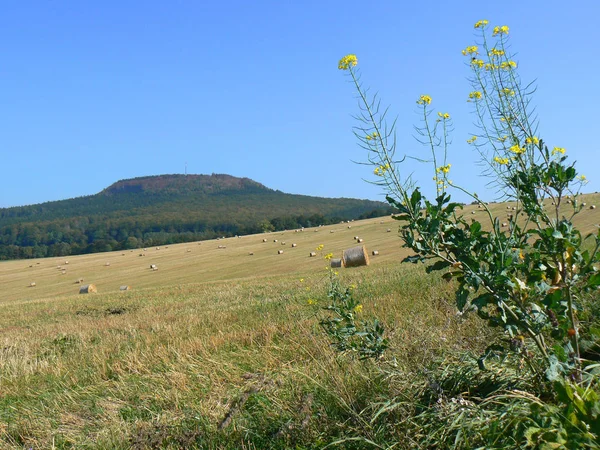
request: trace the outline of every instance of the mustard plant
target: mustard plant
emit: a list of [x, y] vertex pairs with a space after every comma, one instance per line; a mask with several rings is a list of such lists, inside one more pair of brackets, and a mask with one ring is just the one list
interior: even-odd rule
[[[399, 209], [400, 233], [405, 245], [416, 253], [404, 261], [427, 262], [429, 271], [440, 271], [446, 280], [456, 282], [456, 304], [460, 312], [474, 311], [492, 327], [502, 327], [505, 336], [490, 346], [479, 362], [484, 369], [486, 357], [513, 352], [541, 380], [568, 380], [581, 384], [590, 382], [593, 362], [582, 358], [582, 343], [597, 343], [600, 338], [598, 331], [583, 320], [586, 315], [584, 298], [600, 286], [599, 262], [600, 234], [588, 236], [590, 245], [573, 224], [574, 217], [581, 212], [580, 189], [586, 180], [569, 161], [562, 143], [549, 147], [541, 136], [532, 102], [533, 86], [523, 84], [518, 74], [518, 65], [510, 51], [508, 25], [491, 28], [486, 20], [475, 23], [477, 42], [462, 51], [470, 71], [470, 89], [465, 98], [475, 110], [476, 131], [465, 144], [473, 147], [486, 175], [503, 200], [515, 203], [506, 221], [492, 214], [487, 204], [468, 188], [452, 182], [449, 150], [453, 126], [450, 112], [434, 110], [432, 96], [422, 95], [416, 100], [421, 122], [416, 128], [418, 141], [429, 149], [430, 158], [421, 161], [430, 165], [436, 198], [430, 201], [404, 167], [410, 155], [398, 157], [394, 122], [388, 124], [387, 113], [377, 96], [370, 97], [361, 82], [356, 54], [341, 59], [338, 67], [350, 76], [358, 94], [360, 111], [354, 131], [359, 143], [367, 151], [367, 163], [373, 166], [374, 182], [385, 191], [388, 202]], [[451, 200], [450, 191], [459, 191], [476, 203], [486, 219], [468, 219], [461, 215], [462, 204]]]

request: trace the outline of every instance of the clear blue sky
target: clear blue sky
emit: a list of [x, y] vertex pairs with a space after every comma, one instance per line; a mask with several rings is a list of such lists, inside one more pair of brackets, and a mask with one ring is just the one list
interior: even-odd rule
[[331, 197], [382, 199], [379, 189], [361, 180], [372, 176], [372, 169], [351, 162], [366, 159], [351, 133], [357, 108], [353, 90], [336, 63], [346, 53], [357, 53], [365, 84], [377, 90], [398, 120], [399, 150], [414, 154], [425, 151], [414, 141], [412, 127], [417, 121], [415, 100], [422, 94], [430, 94], [437, 110], [450, 112], [456, 123], [451, 158], [454, 181], [471, 187], [485, 197], [485, 180], [476, 176], [475, 155], [465, 141], [474, 129], [466, 100], [469, 72], [460, 51], [475, 40], [473, 23], [487, 18], [491, 25], [508, 25], [523, 81], [537, 79], [536, 103], [541, 123], [540, 134], [550, 146], [564, 147], [590, 181], [585, 191], [600, 191], [598, 126], [600, 43], [600, 2], [594, 0], [567, 2], [562, 0], [485, 2], [460, 1], [428, 2], [390, 0], [370, 1], [135, 1], [4, 1], [0, 15], [0, 152], [3, 168], [0, 180], [0, 207], [38, 203], [97, 193], [119, 179], [185, 172], [202, 174], [223, 173], [250, 178], [284, 192]]

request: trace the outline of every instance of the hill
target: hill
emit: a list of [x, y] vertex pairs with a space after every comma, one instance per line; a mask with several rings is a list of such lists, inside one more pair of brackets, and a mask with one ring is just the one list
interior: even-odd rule
[[307, 227], [366, 217], [372, 217], [389, 214], [391, 210], [387, 204], [375, 201], [340, 198], [326, 198], [289, 194], [274, 190], [250, 179], [221, 174], [207, 175], [165, 175], [136, 178], [118, 181], [95, 195], [33, 205], [0, 209], [0, 260], [59, 256], [120, 250], [210, 239], [222, 236], [244, 235], [253, 233]]

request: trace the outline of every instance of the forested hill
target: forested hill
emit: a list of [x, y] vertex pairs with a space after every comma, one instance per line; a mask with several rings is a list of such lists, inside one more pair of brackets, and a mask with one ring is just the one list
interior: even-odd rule
[[94, 195], [33, 205], [0, 209], [0, 259], [29, 258], [109, 251], [207, 239], [219, 236], [229, 236], [320, 225], [353, 219], [381, 216], [392, 212], [387, 204], [375, 201], [340, 198], [335, 199], [287, 194], [270, 189], [250, 179], [221, 174], [207, 175], [163, 175], [122, 180]]

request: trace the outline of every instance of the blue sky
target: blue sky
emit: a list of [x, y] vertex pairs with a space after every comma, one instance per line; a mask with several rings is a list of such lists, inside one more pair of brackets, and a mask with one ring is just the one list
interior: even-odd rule
[[[119, 179], [150, 175], [184, 173], [187, 162], [187, 173], [223, 173], [250, 178], [284, 192], [321, 196], [383, 199], [380, 190], [362, 180], [372, 178], [372, 169], [353, 163], [366, 158], [351, 132], [357, 107], [352, 87], [337, 67], [338, 60], [347, 53], [357, 53], [364, 83], [378, 93], [398, 121], [399, 153], [418, 154], [425, 151], [414, 141], [412, 127], [418, 120], [415, 101], [422, 93], [431, 95], [435, 109], [450, 112], [456, 124], [450, 156], [454, 180], [491, 200], [495, 194], [485, 190], [486, 180], [477, 176], [476, 155], [465, 141], [475, 129], [467, 98], [469, 70], [460, 51], [475, 40], [473, 23], [487, 18], [491, 25], [508, 25], [522, 80], [536, 80], [538, 88], [533, 100], [538, 109], [541, 136], [551, 146], [564, 147], [590, 181], [585, 191], [600, 191], [598, 164], [600, 145], [597, 140], [600, 60], [600, 29], [594, 21], [600, 16], [600, 1], [565, 2], [556, 0], [487, 2], [321, 1], [102, 1], [25, 1], [3, 2], [0, 23], [0, 152], [4, 169], [0, 178], [0, 208], [95, 194]], [[428, 185], [430, 179], [415, 162], [414, 173]]]

